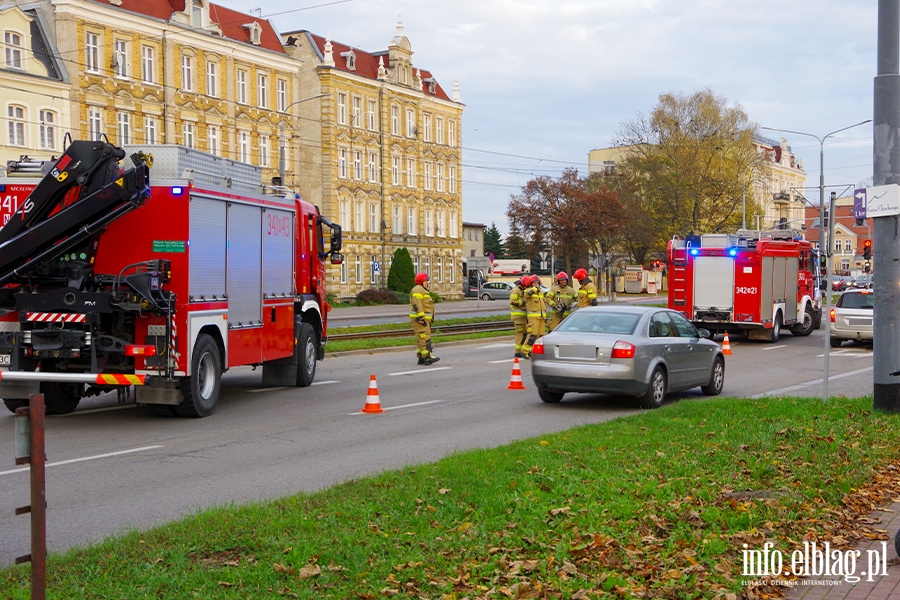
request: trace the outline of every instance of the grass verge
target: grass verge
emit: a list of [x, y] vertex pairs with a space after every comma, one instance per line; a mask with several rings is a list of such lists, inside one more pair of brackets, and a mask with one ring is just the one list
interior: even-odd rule
[[[363, 350], [388, 347], [415, 346], [415, 339], [408, 322], [400, 322], [366, 326], [344, 327], [329, 327], [329, 334], [360, 333], [375, 331], [393, 331], [410, 330], [409, 338], [392, 338], [349, 340], [329, 340], [327, 346], [327, 352], [332, 353], [356, 350]], [[443, 342], [506, 336], [511, 336], [513, 332], [509, 331], [486, 331], [473, 334], [441, 335], [440, 331], [441, 325], [454, 325], [493, 322], [505, 319], [501, 316], [441, 319], [435, 327], [435, 332], [432, 339], [435, 344]]]
[[[685, 399], [658, 410], [518, 442], [490, 450], [466, 451], [441, 460], [350, 482], [313, 494], [301, 494], [271, 502], [213, 509], [146, 532], [136, 532], [48, 560], [49, 598], [372, 598], [700, 598], [776, 597], [781, 587], [745, 587], [743, 549], [761, 549], [767, 541], [786, 556], [809, 540], [832, 540], [832, 547], [847, 547], [856, 539], [883, 536], [865, 518], [874, 507], [900, 493], [896, 447], [899, 417], [871, 411], [872, 397], [857, 399], [838, 398], [826, 404], [814, 399]], [[25, 566], [0, 570], [0, 589], [7, 598], [28, 599], [28, 572]]]

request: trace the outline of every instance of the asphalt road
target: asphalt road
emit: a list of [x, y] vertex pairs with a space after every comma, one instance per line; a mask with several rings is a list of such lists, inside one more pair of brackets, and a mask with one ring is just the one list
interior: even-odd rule
[[[630, 401], [595, 395], [568, 395], [558, 406], [541, 403], [530, 377], [528, 361], [521, 363], [526, 390], [508, 390], [512, 365], [511, 337], [439, 347], [440, 362], [430, 367], [416, 367], [413, 349], [327, 357], [319, 365], [315, 385], [306, 389], [260, 387], [261, 373], [244, 367], [226, 373], [218, 410], [206, 419], [157, 418], [130, 403], [119, 407], [113, 394], [87, 401], [73, 414], [47, 419], [47, 454], [48, 544], [51, 551], [61, 551], [133, 528], [143, 529], [211, 506], [273, 498], [303, 490], [312, 491], [367, 474], [436, 460], [458, 450], [485, 447], [639, 412]], [[775, 345], [731, 339], [734, 354], [727, 359], [724, 395], [753, 396], [790, 390], [793, 394], [815, 396], [821, 392], [823, 333], [819, 330], [806, 339], [788, 335]], [[15, 467], [13, 457], [13, 415], [4, 411], [0, 416], [0, 564], [5, 565], [29, 551], [29, 517], [14, 515], [14, 508], [29, 504], [27, 470]], [[847, 345], [831, 354], [832, 377], [863, 372], [872, 365], [871, 347]], [[384, 414], [361, 414], [371, 375], [375, 374]]]

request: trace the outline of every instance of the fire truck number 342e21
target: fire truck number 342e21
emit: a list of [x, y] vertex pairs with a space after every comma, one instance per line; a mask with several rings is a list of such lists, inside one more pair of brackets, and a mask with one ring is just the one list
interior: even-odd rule
[[758, 287], [735, 287], [735, 294], [747, 294], [754, 295], [758, 294]]

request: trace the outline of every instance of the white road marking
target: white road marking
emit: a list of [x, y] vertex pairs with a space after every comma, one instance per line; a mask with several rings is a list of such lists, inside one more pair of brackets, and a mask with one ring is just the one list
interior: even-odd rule
[[[399, 409], [403, 408], [407, 408], [426, 405], [441, 402], [441, 400], [432, 400], [423, 402], [391, 407], [382, 407], [383, 411], [387, 411]], [[369, 414], [362, 412], [356, 412], [354, 413], [350, 413], [350, 416], [365, 414]]]
[[515, 358], [511, 359], [505, 359], [492, 361], [488, 361], [488, 365], [489, 364], [510, 363], [515, 361]]
[[415, 374], [423, 374], [440, 370], [445, 370], [453, 368], [451, 367], [431, 367], [427, 368], [410, 371], [398, 372], [393, 373], [389, 373], [388, 376], [412, 375]]
[[787, 347], [787, 345], [779, 345], [777, 346], [773, 346], [765, 348], [762, 350], [767, 351]]
[[255, 393], [273, 391], [277, 391], [279, 390], [290, 389], [286, 386], [282, 386], [280, 387], [270, 387], [257, 389], [247, 390], [250, 393]]
[[[108, 453], [56, 462], [50, 462], [45, 465], [47, 467], [59, 466], [74, 463], [124, 455], [132, 453], [145, 451], [162, 448], [162, 445], [155, 445]], [[22, 472], [30, 470], [30, 467], [24, 467], [22, 468], [0, 472], [0, 475], [4, 475]]]
[[340, 383], [340, 381], [336, 380], [325, 380], [327, 381], [314, 382], [310, 385], [316, 386], [314, 385], [322, 385]]
[[507, 343], [499, 344], [501, 343], [494, 343], [496, 344], [492, 344], [478, 347], [479, 350], [489, 349], [502, 348], [508, 348], [510, 345]]
[[[802, 390], [808, 387], [822, 384], [825, 378], [820, 378], [805, 383], [766, 392], [752, 396], [751, 399], [760, 399], [769, 396], [779, 395]], [[829, 382], [853, 376], [874, 370], [872, 366], [862, 369], [830, 376]]]
[[[846, 350], [847, 351], [841, 351], [833, 352], [829, 353], [830, 356], [845, 357], [855, 358], [864, 357], [872, 357], [872, 353], [866, 353], [862, 352]], [[819, 359], [824, 357], [824, 353], [816, 355]]]

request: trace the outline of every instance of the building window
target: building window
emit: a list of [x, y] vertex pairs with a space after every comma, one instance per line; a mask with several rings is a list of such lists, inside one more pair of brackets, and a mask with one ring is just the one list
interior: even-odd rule
[[392, 166], [391, 171], [392, 185], [400, 185], [400, 157], [396, 156], [392, 156]]
[[237, 70], [237, 102], [243, 104], [248, 104], [248, 72], [244, 70]]
[[416, 235], [416, 208], [413, 206], [407, 208], [407, 233], [410, 235]]
[[378, 221], [377, 208], [377, 204], [369, 204], [369, 231], [373, 233], [377, 233], [380, 229]]
[[414, 137], [417, 132], [416, 128], [415, 123], [414, 111], [411, 109], [407, 109], [406, 116], [406, 137]]
[[57, 137], [56, 132], [56, 113], [52, 111], [42, 110], [39, 112], [40, 118], [40, 146], [42, 149], [53, 150], [57, 149], [56, 140]]
[[351, 231], [351, 225], [349, 221], [349, 201], [345, 200], [341, 200], [339, 206], [339, 223], [343, 229], [347, 231]]
[[117, 116], [118, 130], [118, 140], [120, 145], [130, 143], [131, 130], [130, 113], [124, 112], [118, 112]]
[[397, 234], [402, 234], [401, 223], [400, 206], [394, 205], [392, 211], [392, 233]]
[[357, 284], [362, 284], [362, 274], [361, 255], [357, 255], [355, 261], [355, 280]]
[[452, 121], [448, 121], [448, 145], [454, 147], [456, 146], [456, 134], [455, 121], [450, 120]]
[[257, 78], [258, 90], [257, 89], [258, 99], [258, 106], [261, 108], [268, 108], [268, 96], [267, 98], [268, 90], [267, 84], [268, 80], [268, 76], [259, 74]]
[[219, 97], [218, 78], [218, 63], [210, 61], [206, 62], [206, 94], [212, 97]]
[[456, 210], [450, 210], [450, 236], [453, 240], [458, 238], [458, 216]]
[[354, 151], [354, 178], [357, 180], [363, 180], [362, 165], [362, 151]]
[[193, 27], [199, 28], [203, 26], [203, 13], [202, 0], [192, 0], [191, 17], [191, 23]]
[[277, 101], [277, 110], [280, 112], [285, 112], [287, 105], [287, 82], [280, 78], [277, 82], [277, 89], [276, 93]]
[[270, 167], [270, 141], [268, 136], [260, 135], [259, 138], [259, 164], [263, 167]]
[[128, 59], [127, 42], [124, 40], [114, 40], [114, 59], [113, 66], [115, 77], [128, 78]]
[[248, 131], [239, 131], [239, 156], [238, 160], [241, 162], [250, 162], [250, 136]]
[[444, 166], [441, 162], [436, 165], [437, 190], [437, 191], [442, 192], [444, 191]]
[[418, 255], [413, 255], [415, 256], [411, 256], [411, 257], [413, 261], [414, 268], [414, 272], [419, 272], [419, 259]]
[[444, 262], [443, 257], [437, 257], [437, 278], [439, 283], [443, 283], [444, 277]]
[[374, 131], [376, 130], [375, 124], [375, 120], [376, 104], [374, 100], [369, 100], [367, 104], [367, 126], [369, 130]]
[[218, 126], [213, 125], [209, 125], [207, 130], [208, 134], [208, 153], [215, 155], [220, 155], [219, 130]]
[[85, 69], [87, 72], [96, 73], [100, 73], [100, 46], [99, 35], [94, 33], [86, 33], [85, 42]]
[[847, 239], [846, 241], [845, 239], [845, 247], [844, 245], [845, 251], [850, 251], [851, 249], [851, 240]]
[[436, 211], [436, 231], [438, 237], [446, 237], [447, 233], [444, 224], [444, 212], [441, 208]]
[[347, 259], [341, 263], [340, 268], [340, 283], [345, 284], [348, 282], [348, 272], [349, 268]]
[[415, 159], [411, 158], [407, 158], [407, 169], [406, 173], [407, 177], [407, 181], [406, 183], [407, 187], [414, 188], [416, 187], [416, 178]]
[[361, 98], [357, 97], [352, 97], [352, 126], [356, 127], [360, 127], [362, 125], [361, 108]]
[[190, 92], [194, 91], [193, 57], [188, 55], [183, 55], [182, 58], [181, 72], [182, 78], [182, 90]]
[[189, 122], [183, 122], [183, 145], [189, 148], [195, 148], [194, 131], [194, 127], [193, 123]]
[[369, 167], [369, 182], [378, 182], [377, 153], [369, 153], [368, 159]]
[[89, 118], [89, 133], [91, 141], [96, 141], [100, 140], [103, 133], [102, 118], [102, 113], [100, 108], [91, 106], [89, 109], [88, 120]]
[[394, 135], [399, 135], [399, 107], [392, 104], [391, 109], [391, 133]]
[[442, 144], [444, 139], [443, 132], [443, 118], [436, 118], [435, 125], [435, 142], [438, 144]]
[[430, 263], [430, 256], [422, 256], [422, 272], [426, 273], [429, 277], [431, 276]]
[[377, 260], [377, 256], [373, 255], [372, 254], [370, 264], [370, 284], [377, 284], [377, 273], [376, 268]]
[[449, 260], [450, 264], [448, 265], [449, 269], [449, 281], [451, 284], [455, 282], [455, 273], [456, 269], [452, 259]]
[[423, 126], [424, 130], [423, 134], [423, 138], [425, 142], [431, 142], [431, 115], [423, 115]]
[[456, 178], [456, 166], [449, 166], [449, 193], [456, 193], [457, 189]]
[[154, 83], [155, 79], [155, 48], [148, 46], [142, 46], [142, 81], [149, 83]]
[[5, 46], [5, 65], [10, 68], [23, 69], [23, 53], [22, 49], [23, 43], [23, 39], [21, 35], [15, 32], [9, 31], [4, 33]]
[[425, 235], [429, 237], [433, 236], [434, 234], [432, 222], [432, 213], [431, 209], [425, 209], [424, 215]]
[[343, 125], [347, 123], [347, 110], [346, 101], [347, 97], [345, 93], [338, 93], [338, 104], [337, 117], [338, 123]]
[[424, 189], [428, 190], [432, 190], [432, 163], [425, 161], [423, 166], [424, 168]]
[[152, 116], [144, 116], [144, 126], [145, 134], [144, 138], [146, 144], [153, 144], [157, 143], [157, 127], [156, 118]]
[[25, 117], [26, 111], [24, 107], [11, 104], [8, 108], [8, 120], [9, 144], [13, 146], [25, 146]]
[[365, 232], [364, 210], [363, 201], [356, 201], [354, 204], [354, 221], [355, 231], [360, 232]]
[[347, 150], [343, 148], [339, 149], [338, 172], [338, 176], [343, 178], [347, 178]]

